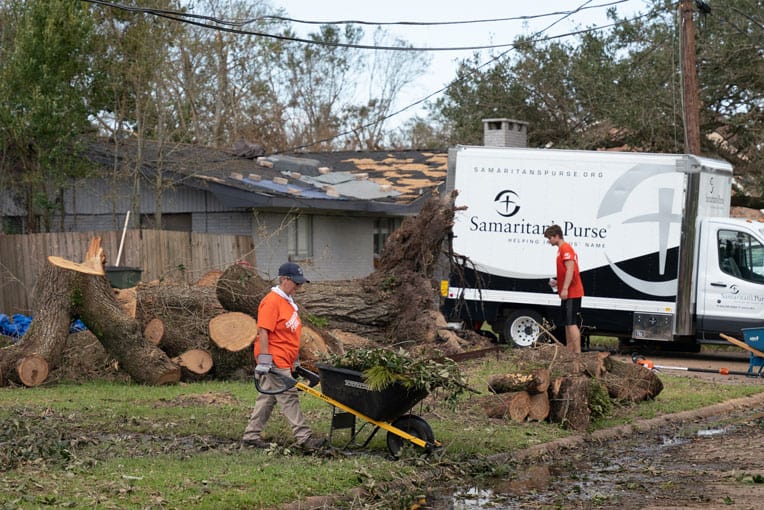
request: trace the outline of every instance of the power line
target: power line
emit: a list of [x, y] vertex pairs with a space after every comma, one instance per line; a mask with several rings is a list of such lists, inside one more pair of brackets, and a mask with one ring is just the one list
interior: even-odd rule
[[[406, 111], [427, 101], [433, 97], [445, 91], [455, 82], [473, 75], [490, 64], [497, 61], [505, 56], [512, 51], [517, 49], [516, 45], [512, 47], [496, 56], [477, 66], [464, 76], [456, 79], [443, 87], [381, 118], [363, 125], [355, 129], [350, 129], [332, 136], [309, 143], [289, 148], [282, 151], [275, 152], [274, 154], [280, 154], [287, 153], [310, 147], [352, 134], [359, 129], [370, 127], [385, 121]], [[538, 31], [530, 37], [535, 37], [542, 34], [567, 17], [579, 11], [593, 0], [588, 0], [577, 9], [566, 14], [566, 16], [555, 21], [543, 29]], [[571, 34], [561, 34], [563, 35], [549, 36], [544, 38], [532, 39], [528, 42], [542, 42], [556, 39], [566, 37]], [[605, 26], [588, 29], [576, 32], [576, 34], [581, 33], [586, 33], [604, 29], [626, 22], [626, 20]], [[630, 22], [650, 15], [650, 12], [633, 17], [628, 21]]]
[[[231, 24], [208, 16], [190, 15], [176, 11], [172, 11], [140, 7], [133, 7], [104, 0], [81, 0], [86, 2], [127, 11], [148, 14], [196, 26], [242, 35], [250, 35], [286, 41], [331, 47], [371, 50], [428, 52], [435, 51], [467, 51], [508, 48], [513, 48], [515, 43], [453, 47], [422, 47], [400, 46], [382, 46], [336, 42], [308, 39], [286, 35], [266, 33], [210, 24], [185, 18], [190, 17], [214, 21], [219, 24]], [[584, 29], [563, 34], [558, 37], [566, 37], [587, 32], [592, 29]], [[571, 11], [566, 11], [563, 19], [583, 9], [581, 8]], [[611, 24], [600, 28], [607, 28], [615, 25]], [[627, 0], [621, 0], [617, 3]]]
[[524, 21], [546, 17], [561, 15], [584, 10], [617, 5], [623, 3], [630, 1], [628, 0], [616, 0], [608, 3], [594, 5], [578, 9], [575, 11], [562, 11], [552, 12], [534, 15], [528, 15], [512, 17], [486, 19], [464, 20], [433, 22], [399, 21], [388, 22], [357, 20], [341, 20], [327, 21], [305, 20], [294, 18], [272, 15], [265, 15], [246, 21], [240, 23], [244, 24], [248, 23], [268, 20], [285, 21], [300, 24], [335, 25], [350, 24], [384, 26], [394, 25], [411, 26], [433, 26], [456, 25], [489, 23], [511, 21]]

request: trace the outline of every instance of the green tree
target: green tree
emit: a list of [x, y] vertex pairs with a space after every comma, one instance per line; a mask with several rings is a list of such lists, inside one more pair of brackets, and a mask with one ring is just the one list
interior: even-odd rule
[[0, 146], [2, 173], [12, 176], [27, 214], [25, 230], [31, 232], [51, 229], [55, 211], [63, 211], [62, 190], [72, 184], [72, 179], [83, 176], [89, 170], [81, 155], [80, 135], [88, 128], [89, 98], [93, 82], [88, 60], [93, 31], [89, 7], [87, 3], [64, 0], [5, 0], [0, 4], [3, 14], [3, 46], [0, 64]]

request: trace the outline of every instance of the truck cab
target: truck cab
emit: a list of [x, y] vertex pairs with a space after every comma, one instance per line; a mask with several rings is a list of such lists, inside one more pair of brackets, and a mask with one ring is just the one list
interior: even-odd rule
[[764, 222], [727, 218], [705, 218], [700, 225], [700, 248], [698, 252], [696, 319], [699, 341], [714, 342], [719, 340], [719, 332], [738, 338], [742, 328], [761, 327], [764, 322]]

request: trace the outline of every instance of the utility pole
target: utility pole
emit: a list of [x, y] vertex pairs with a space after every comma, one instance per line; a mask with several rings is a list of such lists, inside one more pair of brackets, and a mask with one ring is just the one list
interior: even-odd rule
[[[685, 154], [700, 155], [699, 104], [694, 37], [695, 33], [693, 22], [693, 0], [681, 0], [679, 8], [680, 12], [681, 67], [685, 148]], [[683, 221], [681, 227], [678, 267], [678, 275], [691, 275], [695, 256], [695, 246], [696, 230], [695, 219], [697, 215], [700, 185], [700, 177], [698, 172], [688, 166], [692, 165], [687, 161], [686, 176], [686, 186]], [[692, 315], [692, 278], [678, 278], [674, 332], [675, 340], [695, 342], [696, 332]]]
[[680, 13], [681, 63], [684, 135], [685, 147], [685, 153], [696, 155], [700, 155], [699, 94], [696, 67], [695, 32], [693, 21], [693, 0], [681, 0], [679, 8]]

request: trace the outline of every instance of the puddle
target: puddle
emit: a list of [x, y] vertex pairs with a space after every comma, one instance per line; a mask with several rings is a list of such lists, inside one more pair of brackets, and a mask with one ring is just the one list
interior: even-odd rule
[[713, 436], [725, 434], [728, 431], [724, 428], [719, 428], [715, 429], [712, 429], [698, 430], [697, 433], [698, 436], [703, 437]]

